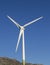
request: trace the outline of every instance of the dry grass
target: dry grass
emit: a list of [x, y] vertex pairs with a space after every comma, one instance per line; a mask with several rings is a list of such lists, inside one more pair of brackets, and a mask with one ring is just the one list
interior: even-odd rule
[[[23, 64], [18, 61], [17, 60], [8, 58], [0, 57], [0, 65], [21, 65]], [[26, 65], [43, 65], [41, 64], [36, 64], [26, 63]]]

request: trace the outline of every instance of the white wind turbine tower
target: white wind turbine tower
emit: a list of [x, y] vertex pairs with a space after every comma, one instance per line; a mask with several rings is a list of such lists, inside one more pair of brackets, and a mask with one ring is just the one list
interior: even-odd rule
[[24, 33], [25, 27], [26, 27], [31, 24], [43, 18], [42, 16], [26, 24], [22, 26], [20, 25], [14, 20], [9, 16], [6, 16], [17, 26], [20, 30], [20, 31], [17, 43], [16, 50], [17, 51], [19, 44], [21, 36], [22, 36], [22, 64], [25, 65], [25, 46], [24, 37]]

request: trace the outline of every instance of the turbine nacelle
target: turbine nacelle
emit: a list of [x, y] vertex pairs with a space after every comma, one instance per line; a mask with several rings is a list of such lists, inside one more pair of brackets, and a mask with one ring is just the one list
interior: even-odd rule
[[26, 29], [22, 26], [20, 26], [20, 29], [24, 31]]

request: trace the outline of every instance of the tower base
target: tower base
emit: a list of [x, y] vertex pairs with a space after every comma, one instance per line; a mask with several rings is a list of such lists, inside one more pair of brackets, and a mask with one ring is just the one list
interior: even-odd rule
[[23, 59], [22, 61], [22, 65], [25, 65], [25, 61]]

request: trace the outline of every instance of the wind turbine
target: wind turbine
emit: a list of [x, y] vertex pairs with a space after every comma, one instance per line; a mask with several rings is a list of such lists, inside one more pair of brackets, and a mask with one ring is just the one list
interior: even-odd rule
[[22, 36], [22, 64], [25, 65], [25, 46], [24, 33], [25, 27], [26, 27], [31, 24], [43, 18], [42, 16], [26, 24], [22, 26], [20, 25], [14, 20], [9, 16], [6, 16], [17, 26], [20, 30], [20, 31], [17, 43], [16, 47], [16, 51], [17, 51], [19, 44], [21, 36]]

